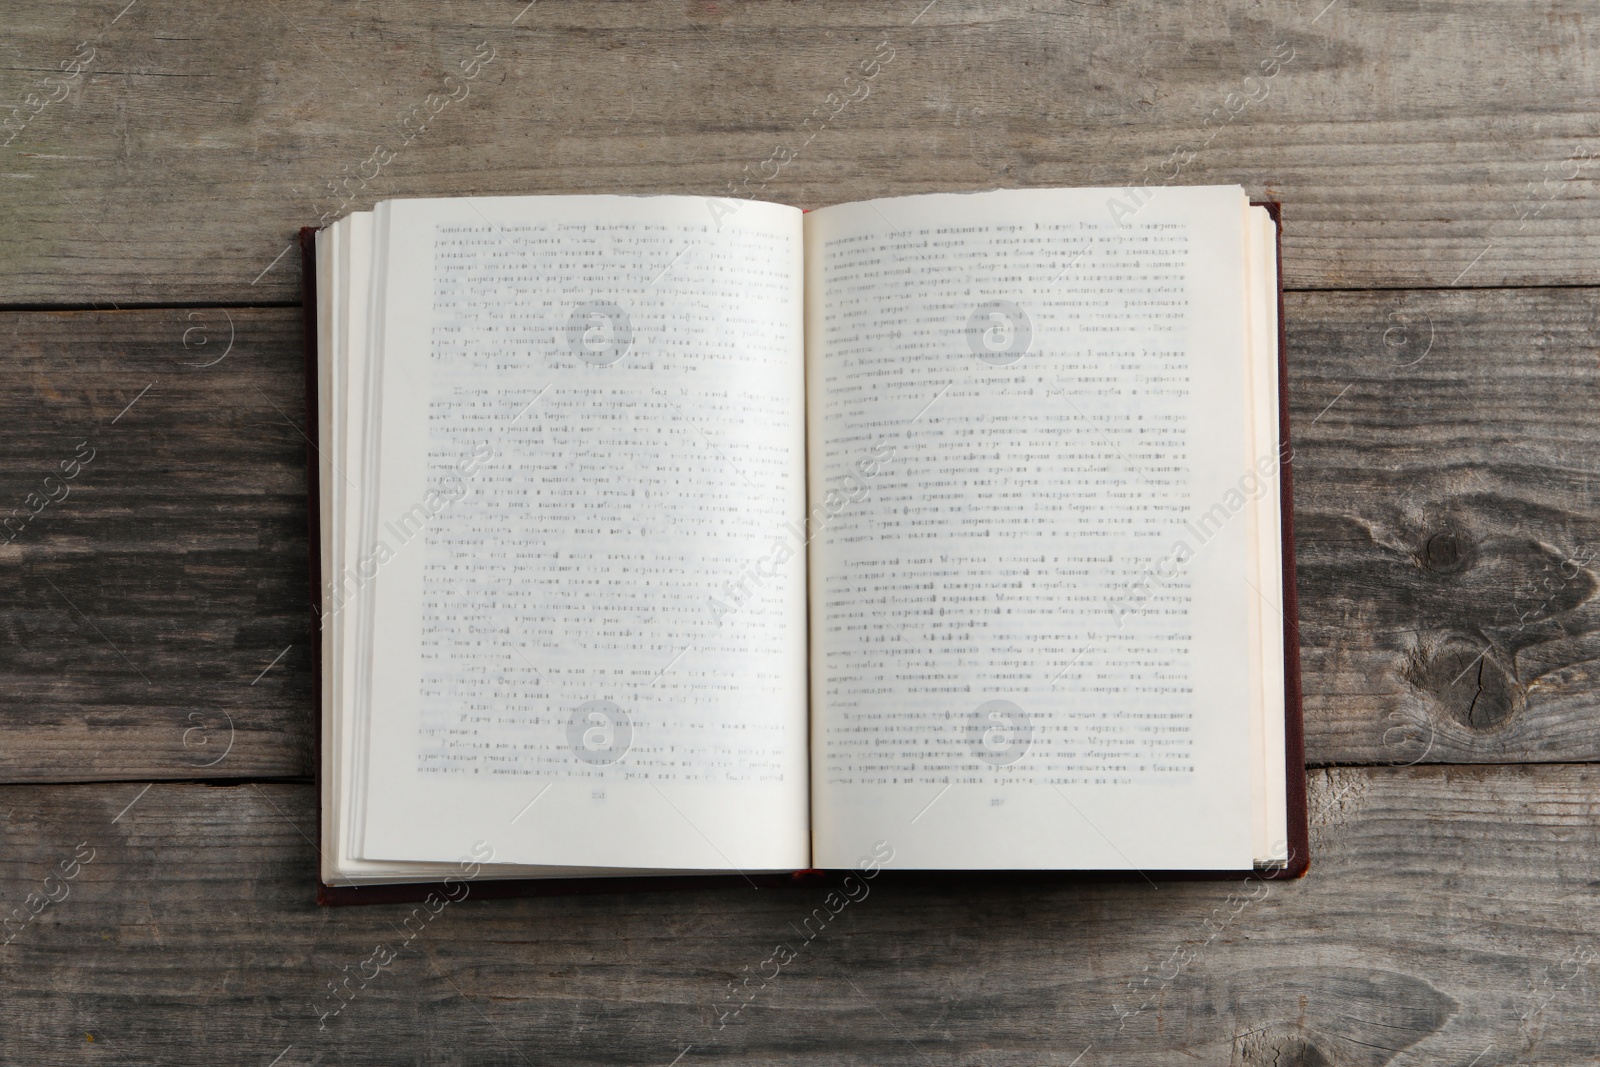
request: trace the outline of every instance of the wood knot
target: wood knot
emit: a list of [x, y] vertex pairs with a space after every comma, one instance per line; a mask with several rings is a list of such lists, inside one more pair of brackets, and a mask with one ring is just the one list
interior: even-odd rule
[[1272, 1027], [1266, 1031], [1249, 1037], [1240, 1042], [1239, 1061], [1242, 1065], [1281, 1067], [1332, 1067], [1335, 1062], [1312, 1042], [1300, 1034], [1284, 1031], [1283, 1027]]
[[[1323, 965], [1319, 967], [1248, 968], [1228, 975], [1234, 990], [1232, 1017], [1253, 1022], [1233, 1037], [1232, 1065], [1339, 1065], [1343, 1067], [1385, 1067], [1404, 1050], [1442, 1031], [1460, 1005], [1421, 980], [1389, 972]], [[1222, 1056], [1211, 1056], [1209, 1062], [1221, 1062]]]
[[1441, 574], [1453, 574], [1466, 568], [1470, 562], [1471, 543], [1467, 536], [1451, 528], [1435, 534], [1427, 540], [1422, 555], [1422, 563], [1428, 570]]
[[1525, 693], [1493, 647], [1460, 635], [1449, 635], [1417, 651], [1406, 674], [1413, 685], [1433, 699], [1448, 716], [1474, 732], [1487, 733], [1501, 728], [1525, 704]]

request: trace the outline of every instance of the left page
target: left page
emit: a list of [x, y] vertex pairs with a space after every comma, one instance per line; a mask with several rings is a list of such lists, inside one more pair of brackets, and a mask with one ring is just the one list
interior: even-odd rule
[[702, 198], [578, 196], [391, 201], [375, 211], [375, 491], [363, 515], [358, 564], [370, 575], [371, 641], [356, 710], [366, 738], [355, 854], [370, 861], [450, 862], [492, 848], [496, 863], [676, 870], [785, 870], [809, 866], [804, 554], [790, 530], [804, 514], [802, 219], [799, 210], [754, 202], [719, 220]]

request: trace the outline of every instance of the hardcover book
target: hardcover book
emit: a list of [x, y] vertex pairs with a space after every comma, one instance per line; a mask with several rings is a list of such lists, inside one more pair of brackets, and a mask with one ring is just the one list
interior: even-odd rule
[[1253, 205], [1238, 187], [1039, 189], [889, 198], [816, 209], [686, 196], [539, 196], [393, 200], [302, 235], [306, 272], [314, 604], [318, 638], [320, 899], [326, 903], [791, 879], [795, 872], [841, 870], [1296, 877], [1308, 867], [1276, 205]]

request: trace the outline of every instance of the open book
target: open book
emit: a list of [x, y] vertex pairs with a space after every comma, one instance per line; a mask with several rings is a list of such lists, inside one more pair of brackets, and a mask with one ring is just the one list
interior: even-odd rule
[[315, 558], [319, 628], [321, 879], [326, 888], [462, 880], [772, 873], [878, 865], [895, 869], [1304, 872], [1304, 805], [1292, 581], [1287, 581], [1277, 219], [1235, 187], [924, 194], [816, 209], [682, 196], [550, 196], [394, 200], [337, 221], [308, 243]]

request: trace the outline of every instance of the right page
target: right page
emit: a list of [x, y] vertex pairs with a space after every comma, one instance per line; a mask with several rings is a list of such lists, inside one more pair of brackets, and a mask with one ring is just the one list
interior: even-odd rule
[[1265, 807], [1283, 773], [1281, 736], [1274, 770], [1263, 718], [1283, 714], [1282, 672], [1268, 670], [1282, 623], [1266, 553], [1277, 501], [1276, 423], [1260, 368], [1276, 362], [1262, 340], [1263, 232], [1240, 187], [1139, 190], [1029, 190], [894, 198], [822, 209], [806, 215], [808, 447], [811, 553], [813, 862], [833, 869], [890, 853], [894, 868], [1243, 869], [1283, 851]]

